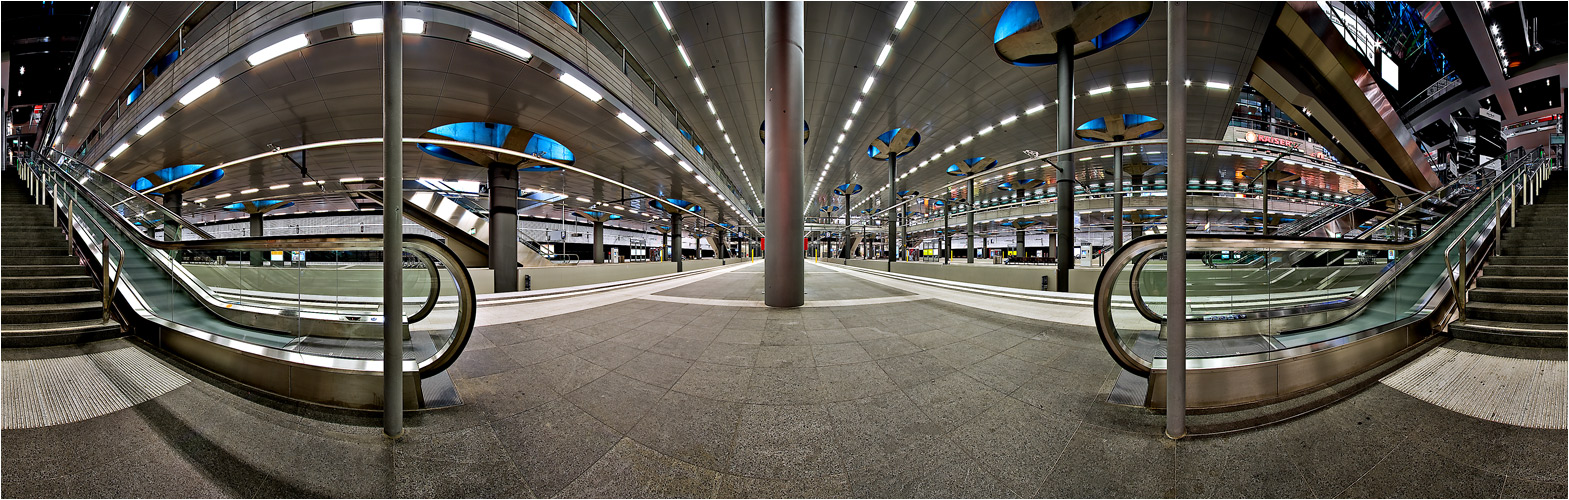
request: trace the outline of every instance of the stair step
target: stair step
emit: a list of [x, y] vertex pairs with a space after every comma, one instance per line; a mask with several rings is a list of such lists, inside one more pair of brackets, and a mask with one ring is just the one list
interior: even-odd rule
[[1569, 306], [1569, 290], [1563, 289], [1517, 289], [1480, 287], [1468, 291], [1468, 300], [1472, 301], [1492, 303], [1550, 305]]
[[1544, 246], [1510, 246], [1506, 243], [1502, 254], [1520, 256], [1559, 256], [1566, 255], [1566, 249], [1562, 246], [1554, 246], [1550, 245]]
[[0, 275], [11, 277], [34, 276], [88, 276], [88, 269], [81, 264], [58, 265], [12, 265], [8, 262], [0, 271]]
[[1449, 335], [1454, 338], [1479, 342], [1529, 347], [1550, 347], [1563, 348], [1569, 345], [1569, 334], [1561, 326], [1517, 323], [1469, 319], [1449, 324]]
[[1517, 289], [1564, 289], [1569, 286], [1569, 278], [1559, 277], [1515, 276], [1494, 276], [1484, 275], [1477, 278], [1476, 282], [1479, 287]]
[[1563, 325], [1569, 321], [1569, 307], [1559, 306], [1560, 307], [1524, 304], [1513, 304], [1467, 301], [1465, 314], [1468, 319], [1473, 319], [1538, 324], [1552, 324]]
[[1509, 265], [1496, 265], [1489, 262], [1484, 268], [1484, 275], [1497, 276], [1547, 277], [1564, 277], [1569, 276], [1569, 266], [1531, 266]]
[[9, 289], [0, 291], [0, 304], [49, 304], [63, 302], [84, 302], [96, 300], [101, 300], [102, 294], [101, 289], [90, 287], [39, 289], [32, 290], [20, 289]]
[[99, 319], [77, 321], [15, 325], [10, 324], [0, 325], [0, 345], [7, 348], [16, 347], [38, 347], [87, 343], [121, 336], [119, 323], [105, 322]]
[[73, 255], [60, 255], [52, 256], [30, 255], [7, 255], [4, 259], [4, 264], [8, 266], [11, 265], [71, 265], [79, 263], [79, 259]]
[[39, 256], [49, 256], [53, 257], [64, 256], [71, 256], [68, 246], [63, 244], [58, 247], [0, 247], [0, 261], [7, 261], [14, 257]]
[[0, 305], [0, 322], [7, 324], [45, 323], [88, 320], [102, 317], [102, 303], [97, 301], [56, 303], [44, 304], [12, 304]]
[[34, 276], [23, 276], [19, 277], [3, 276], [0, 280], [0, 289], [10, 290], [15, 289], [35, 289], [83, 288], [94, 287], [95, 283], [91, 277], [85, 276], [71, 276], [67, 277], [51, 276], [38, 277]]

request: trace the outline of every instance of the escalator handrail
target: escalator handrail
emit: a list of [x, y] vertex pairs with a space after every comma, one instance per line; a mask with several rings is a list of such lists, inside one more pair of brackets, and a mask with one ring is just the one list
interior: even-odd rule
[[[138, 198], [146, 202], [162, 214], [162, 221], [177, 221], [182, 228], [190, 230], [197, 235], [205, 239], [213, 239], [214, 236], [197, 226], [188, 222], [182, 217], [160, 203], [155, 202], [144, 194], [126, 185], [112, 176], [99, 174], [99, 177], [106, 179], [122, 190], [133, 194], [120, 203], [125, 203]], [[96, 170], [91, 168], [72, 157], [51, 147], [46, 147], [45, 151], [56, 155], [60, 158], [79, 164], [85, 170], [97, 174]], [[51, 162], [55, 162], [46, 155], [40, 157]]]
[[[1440, 193], [1446, 192], [1453, 187], [1459, 184], [1464, 178], [1458, 177], [1439, 189], [1430, 190], [1421, 197], [1404, 207], [1400, 210], [1359, 234], [1355, 239], [1368, 239], [1380, 229], [1416, 209], [1425, 201]], [[1515, 164], [1505, 166], [1500, 178], [1513, 173], [1515, 169], [1524, 164], [1530, 157], [1520, 157]], [[1491, 159], [1488, 164], [1495, 162], [1503, 162], [1503, 157]]]
[[[1110, 317], [1111, 292], [1117, 272], [1136, 256], [1146, 253], [1151, 255], [1167, 245], [1166, 234], [1152, 234], [1138, 237], [1120, 249], [1109, 260], [1097, 281], [1094, 298], [1094, 315], [1102, 343], [1118, 364], [1131, 373], [1146, 377], [1152, 372], [1151, 368], [1140, 363], [1138, 358], [1125, 350], [1117, 339], [1114, 324]], [[1305, 243], [1316, 249], [1399, 250], [1414, 250], [1425, 249], [1453, 227], [1462, 217], [1450, 216], [1419, 239], [1403, 242], [1384, 242], [1316, 237], [1283, 237], [1256, 235], [1205, 236], [1188, 235], [1188, 242], [1208, 242], [1213, 246], [1233, 244], [1240, 248], [1285, 247], [1277, 243]], [[1348, 309], [1351, 314], [1359, 311], [1420, 256], [1420, 251], [1409, 252], [1387, 271], [1349, 300], [1339, 300], [1318, 309]], [[1490, 192], [1500, 183], [1525, 176], [1525, 171], [1510, 171], [1498, 176], [1483, 191], [1490, 194], [1471, 197], [1455, 214], [1468, 214], [1484, 199], [1497, 200]], [[1142, 316], [1156, 323], [1164, 323], [1165, 319], [1149, 309], [1140, 296], [1134, 295], [1130, 297]], [[1291, 308], [1306, 311], [1311, 305]], [[1270, 243], [1261, 246], [1260, 241]]]
[[[157, 250], [272, 250], [278, 248], [305, 250], [382, 250], [384, 238], [357, 234], [329, 235], [295, 235], [248, 237], [186, 241], [162, 241], [150, 238], [139, 231], [75, 178], [48, 159], [43, 157], [44, 164], [57, 169], [57, 177], [70, 179], [70, 183], [63, 183], [92, 204], [94, 209], [107, 216], [122, 234], [147, 247]], [[457, 282], [458, 294], [458, 316], [453, 328], [453, 337], [444, 350], [416, 365], [421, 377], [433, 376], [450, 366], [467, 342], [474, 325], [477, 303], [471, 278], [454, 253], [435, 239], [424, 235], [408, 234], [403, 237], [406, 249], [434, 257], [438, 262], [455, 263], [447, 265], [449, 272]], [[192, 278], [176, 272], [159, 259], [151, 259], [178, 282], [209, 310], [218, 308], [208, 292], [197, 292], [196, 286], [188, 282]], [[428, 314], [427, 309], [435, 307], [435, 298], [429, 297], [416, 313]], [[236, 309], [228, 303], [226, 309]], [[378, 368], [380, 363], [370, 363]]]

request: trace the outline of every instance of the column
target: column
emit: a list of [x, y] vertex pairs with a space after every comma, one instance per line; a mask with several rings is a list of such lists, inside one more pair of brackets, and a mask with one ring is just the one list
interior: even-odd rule
[[[1167, 411], [1166, 435], [1174, 439], [1185, 436], [1185, 360], [1186, 242], [1186, 132], [1186, 87], [1172, 83], [1168, 86], [1168, 116], [1173, 118], [1167, 125], [1168, 141], [1168, 195], [1167, 334], [1168, 338]], [[1187, 72], [1186, 55], [1187, 21], [1186, 2], [1170, 2], [1169, 6], [1167, 74], [1172, 82], [1179, 81]]]
[[[593, 234], [593, 262], [596, 264], [601, 264], [605, 262], [604, 243], [604, 222], [599, 220], [594, 220], [592, 232]], [[514, 264], [513, 271], [514, 275], [516, 274], [516, 268]], [[515, 224], [516, 217], [513, 218]]]
[[[163, 206], [175, 215], [181, 214], [181, 210], [183, 203], [183, 191], [172, 191], [164, 194], [163, 199]], [[181, 228], [177, 218], [173, 217], [167, 217], [163, 225], [165, 241], [181, 241]]]
[[[898, 260], [898, 249], [902, 248], [901, 241], [899, 237], [899, 213], [903, 211], [903, 207], [897, 207], [898, 198], [897, 177], [897, 155], [890, 155], [888, 160], [889, 168], [888, 198], [889, 202], [889, 209], [886, 213], [888, 222], [888, 261], [891, 263]], [[898, 147], [891, 144], [892, 147]]]
[[682, 272], [684, 256], [683, 254], [684, 244], [682, 239], [681, 228], [682, 219], [681, 212], [671, 213], [670, 225], [671, 223], [671, 239], [673, 247], [672, 255], [672, 259], [676, 265], [676, 272]]
[[488, 258], [493, 274], [494, 292], [516, 292], [518, 288], [517, 242], [518, 170], [514, 165], [496, 165], [489, 168], [490, 195], [489, 200], [490, 215], [487, 225], [489, 236], [489, 253]]
[[[253, 213], [249, 215], [249, 237], [255, 237], [264, 236], [264, 216], [260, 213]], [[261, 267], [263, 260], [263, 251], [259, 250], [251, 250], [249, 253], [250, 265], [254, 267]]]
[[804, 7], [801, 1], [775, 1], [765, 4], [765, 122], [790, 125], [766, 129], [765, 155], [767, 238], [775, 241], [775, 250], [765, 261], [765, 305], [772, 307], [798, 307], [804, 304], [804, 248], [794, 243], [803, 240], [803, 214], [804, 177], [803, 129], [792, 125], [804, 119]]
[[[1073, 248], [1074, 182], [1074, 159], [1072, 155], [1059, 155], [1056, 160], [1059, 170], [1056, 189], [1057, 198], [1056, 215], [1058, 238], [1056, 249], [1057, 268], [1055, 289], [1061, 291], [1068, 291], [1070, 270], [1073, 266], [1072, 252]], [[1057, 70], [1058, 90], [1057, 151], [1070, 149], [1074, 124], [1073, 46], [1075, 41], [1072, 30], [1063, 30], [1057, 33]], [[1181, 77], [1173, 77], [1174, 81]]]
[[1112, 191], [1114, 224], [1113, 225], [1114, 235], [1112, 252], [1119, 251], [1123, 244], [1123, 200], [1122, 191], [1123, 161], [1122, 146], [1117, 146], [1114, 150], [1114, 186]]
[[383, 422], [385, 435], [397, 440], [403, 433], [403, 312], [402, 243], [403, 197], [402, 193], [403, 171], [402, 145], [403, 111], [402, 92], [403, 88], [402, 11], [402, 4], [398, 1], [383, 2], [383, 54], [382, 67], [384, 192], [385, 201], [383, 227], [383, 328], [384, 352], [383, 356], [384, 390]]
[[966, 221], [967, 227], [966, 232], [967, 236], [966, 238], [967, 244], [966, 248], [967, 258], [967, 263], [973, 264], [978, 254], [976, 249], [974, 233], [975, 229], [975, 218], [974, 216], [976, 203], [978, 199], [975, 190], [975, 174], [971, 174], [968, 180], [968, 187], [966, 205]]
[[1016, 254], [1021, 260], [1026, 254], [1026, 237], [1024, 229], [1016, 229]]

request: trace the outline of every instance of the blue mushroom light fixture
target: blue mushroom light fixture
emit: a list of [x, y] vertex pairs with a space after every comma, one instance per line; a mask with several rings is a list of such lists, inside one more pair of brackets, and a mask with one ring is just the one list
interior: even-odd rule
[[[139, 178], [133, 182], [133, 189], [148, 194], [162, 196], [165, 208], [177, 215], [181, 213], [184, 192], [212, 184], [224, 178], [224, 170], [217, 169], [202, 175], [194, 175], [205, 166], [201, 164], [185, 164], [158, 170], [147, 176]], [[181, 237], [180, 228], [174, 220], [169, 220], [164, 229], [166, 241], [178, 241]], [[159, 191], [151, 191], [155, 187]]]
[[[422, 138], [442, 139], [507, 149], [568, 165], [575, 164], [575, 154], [559, 142], [544, 135], [508, 125], [483, 122], [460, 122], [436, 127], [421, 135]], [[420, 150], [435, 157], [462, 164], [484, 167], [515, 167], [521, 171], [544, 172], [561, 170], [559, 166], [515, 156], [481, 149], [423, 143], [416, 143]]]

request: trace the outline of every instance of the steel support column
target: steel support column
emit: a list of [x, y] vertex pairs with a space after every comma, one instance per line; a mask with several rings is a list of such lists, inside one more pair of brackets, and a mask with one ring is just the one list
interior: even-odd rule
[[[1057, 166], [1060, 170], [1057, 175], [1056, 197], [1056, 218], [1058, 237], [1056, 248], [1057, 269], [1055, 290], [1066, 292], [1069, 288], [1069, 275], [1073, 265], [1072, 255], [1073, 247], [1073, 219], [1074, 157], [1070, 154], [1057, 156]], [[1056, 58], [1058, 89], [1057, 139], [1056, 146], [1058, 151], [1071, 149], [1074, 127], [1074, 35], [1072, 29], [1058, 32], [1056, 41], [1058, 49]]]
[[977, 252], [974, 235], [975, 229], [975, 219], [974, 214], [977, 197], [975, 193], [975, 179], [972, 174], [968, 180], [968, 187], [966, 205], [966, 240], [967, 244], [966, 249], [967, 257], [966, 262], [970, 264], [974, 263], [977, 256]]
[[[765, 305], [772, 307], [798, 307], [804, 304], [804, 248], [793, 243], [803, 240], [804, 129], [792, 126], [777, 126], [766, 129], [765, 154], [767, 237], [776, 241], [774, 253], [765, 260]], [[804, 7], [801, 1], [776, 1], [765, 4], [765, 122], [792, 124], [804, 119]]]
[[[164, 194], [163, 199], [163, 203], [164, 207], [174, 214], [179, 216], [183, 203], [183, 191], [172, 191]], [[181, 241], [181, 227], [176, 219], [172, 217], [167, 220], [163, 223], [164, 237], [165, 241]]]
[[684, 259], [684, 245], [681, 230], [682, 217], [680, 212], [671, 214], [670, 220], [671, 228], [671, 240], [673, 249], [672, 254], [672, 259], [676, 265], [676, 272], [682, 272]]
[[1113, 202], [1114, 232], [1113, 251], [1120, 250], [1123, 244], [1123, 200], [1122, 187], [1123, 181], [1123, 161], [1122, 146], [1114, 147], [1114, 173]]
[[488, 261], [493, 272], [494, 293], [518, 291], [517, 230], [518, 218], [517, 213], [519, 186], [518, 169], [513, 165], [496, 165], [489, 167], [489, 202], [490, 216], [487, 222], [489, 245]]
[[944, 200], [943, 223], [943, 228], [942, 232], [943, 238], [943, 251], [944, 253], [943, 264], [950, 264], [951, 246], [951, 232], [949, 228], [949, 217], [953, 200]]
[[[249, 215], [249, 237], [258, 237], [265, 236], [264, 225], [264, 216], [260, 213], [254, 213]], [[254, 267], [261, 267], [263, 260], [263, 251], [259, 250], [251, 250], [249, 254], [250, 265]]]
[[593, 255], [593, 262], [596, 264], [601, 264], [605, 262], [604, 243], [604, 222], [595, 220], [593, 223], [592, 234], [593, 232], [593, 245], [592, 249]]
[[[1173, 83], [1167, 86], [1168, 96], [1168, 116], [1172, 118], [1167, 125], [1168, 140], [1167, 159], [1168, 214], [1167, 312], [1167, 423], [1165, 432], [1168, 437], [1177, 439], [1185, 436], [1186, 384], [1186, 324], [1186, 187], [1187, 183], [1186, 162], [1186, 139], [1186, 86]], [[1170, 81], [1178, 83], [1187, 73], [1187, 2], [1170, 2], [1168, 6], [1167, 74]]]
[[402, 4], [398, 1], [383, 2], [383, 56], [382, 67], [384, 192], [385, 204], [383, 222], [383, 325], [384, 345], [383, 366], [384, 376], [383, 434], [394, 439], [401, 438], [403, 431], [403, 334], [404, 330], [402, 260], [402, 203], [403, 163], [401, 139], [403, 135], [403, 89]]
[[894, 206], [898, 203], [897, 172], [897, 155], [890, 155], [888, 160], [889, 170], [888, 199], [889, 203], [888, 220], [888, 260], [891, 264], [899, 259], [895, 249], [902, 247], [899, 235], [900, 218], [899, 213], [904, 208]]

